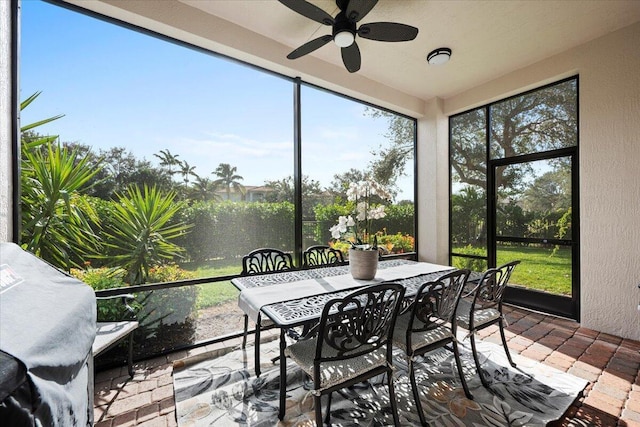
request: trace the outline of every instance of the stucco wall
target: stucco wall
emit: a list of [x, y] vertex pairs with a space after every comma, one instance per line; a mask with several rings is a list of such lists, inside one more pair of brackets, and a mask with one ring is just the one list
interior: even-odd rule
[[418, 120], [417, 174], [419, 195], [416, 201], [419, 221], [418, 228], [418, 255], [420, 260], [430, 262], [448, 265], [449, 235], [448, 207], [449, 203], [449, 181], [448, 120], [443, 111], [444, 103], [442, 99], [434, 99], [426, 102], [423, 118]]
[[12, 195], [11, 188], [11, 126], [6, 125], [11, 123], [11, 66], [10, 45], [11, 35], [10, 9], [11, 4], [7, 1], [0, 1], [0, 125], [0, 171], [0, 242], [11, 241], [12, 235], [10, 227], [12, 223], [11, 218]]
[[495, 80], [445, 101], [444, 112], [446, 116], [531, 88], [575, 74], [579, 74], [580, 132], [579, 155], [580, 180], [581, 323], [585, 327], [640, 341], [640, 313], [637, 308], [640, 301], [640, 167], [640, 27], [639, 23]]

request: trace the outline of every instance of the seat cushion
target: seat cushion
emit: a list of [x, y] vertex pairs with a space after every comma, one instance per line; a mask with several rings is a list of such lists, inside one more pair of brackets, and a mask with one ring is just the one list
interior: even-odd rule
[[[474, 329], [479, 329], [490, 323], [494, 322], [502, 316], [497, 309], [492, 308], [480, 309], [475, 310], [473, 315], [474, 325]], [[470, 328], [470, 316], [469, 314], [471, 305], [469, 302], [461, 300], [458, 307], [457, 314], [457, 322], [460, 327], [469, 330]]]
[[[386, 345], [378, 348], [372, 348], [371, 352], [361, 356], [341, 360], [322, 362], [320, 385], [318, 392], [334, 386], [359, 375], [386, 364]], [[284, 353], [294, 361], [313, 379], [313, 367], [316, 349], [316, 339], [305, 339], [297, 342], [287, 347]], [[335, 349], [328, 347], [322, 355], [337, 355]]]
[[92, 352], [95, 357], [110, 347], [118, 341], [125, 337], [139, 326], [138, 321], [121, 321], [119, 322], [98, 322], [97, 327], [96, 336], [92, 348]]
[[[397, 317], [393, 337], [393, 344], [406, 352], [404, 353], [413, 353], [418, 349], [443, 341], [450, 341], [453, 337], [450, 326], [444, 324], [440, 325], [426, 331], [414, 332], [411, 335], [411, 351], [407, 351], [406, 338], [406, 333], [411, 315], [411, 313], [406, 313]], [[420, 326], [421, 323], [414, 323], [414, 329]]]

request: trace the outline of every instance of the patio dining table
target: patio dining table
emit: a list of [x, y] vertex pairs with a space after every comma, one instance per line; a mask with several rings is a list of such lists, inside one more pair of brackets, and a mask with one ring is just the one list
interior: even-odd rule
[[259, 315], [266, 315], [280, 330], [280, 403], [279, 414], [280, 420], [284, 415], [286, 392], [286, 370], [285, 355], [287, 330], [296, 326], [309, 325], [320, 318], [323, 308], [330, 299], [342, 297], [353, 290], [378, 283], [392, 281], [402, 284], [405, 288], [405, 297], [410, 297], [416, 294], [421, 284], [433, 280], [454, 269], [450, 266], [399, 259], [379, 261], [377, 274], [373, 280], [356, 280], [351, 277], [348, 265], [327, 267], [304, 270], [298, 270], [261, 275], [244, 276], [232, 279], [232, 283], [240, 292], [238, 303], [241, 309], [255, 321]]

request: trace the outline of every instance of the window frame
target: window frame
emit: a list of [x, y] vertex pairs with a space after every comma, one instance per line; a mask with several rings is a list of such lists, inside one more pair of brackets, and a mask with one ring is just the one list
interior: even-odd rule
[[[580, 208], [579, 189], [580, 104], [580, 89], [579, 75], [573, 75], [566, 78], [501, 99], [449, 116], [449, 255], [449, 263], [452, 264], [454, 257], [483, 260], [489, 268], [496, 267], [496, 240], [495, 231], [496, 227], [495, 208], [496, 196], [493, 170], [497, 166], [502, 166], [522, 162], [529, 162], [566, 156], [572, 159], [571, 173], [572, 183], [571, 193], [572, 213], [572, 293], [569, 298], [539, 291], [509, 287], [505, 295], [505, 301], [528, 308], [580, 320]], [[565, 83], [570, 81], [575, 81], [576, 111], [576, 144], [572, 146], [500, 158], [491, 158], [491, 106]], [[452, 121], [459, 117], [477, 110], [484, 110], [485, 130], [485, 163], [487, 169], [485, 175], [485, 218], [487, 231], [486, 256], [481, 256], [453, 252], [453, 205], [452, 201], [453, 191], [452, 158]], [[546, 243], [560, 242], [565, 243], [564, 239], [537, 239]]]

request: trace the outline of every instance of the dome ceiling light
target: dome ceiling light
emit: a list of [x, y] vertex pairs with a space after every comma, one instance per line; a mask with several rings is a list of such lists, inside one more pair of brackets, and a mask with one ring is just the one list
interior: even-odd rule
[[451, 48], [442, 47], [434, 50], [430, 52], [427, 56], [427, 60], [430, 65], [440, 65], [444, 64], [449, 61], [452, 53]]

